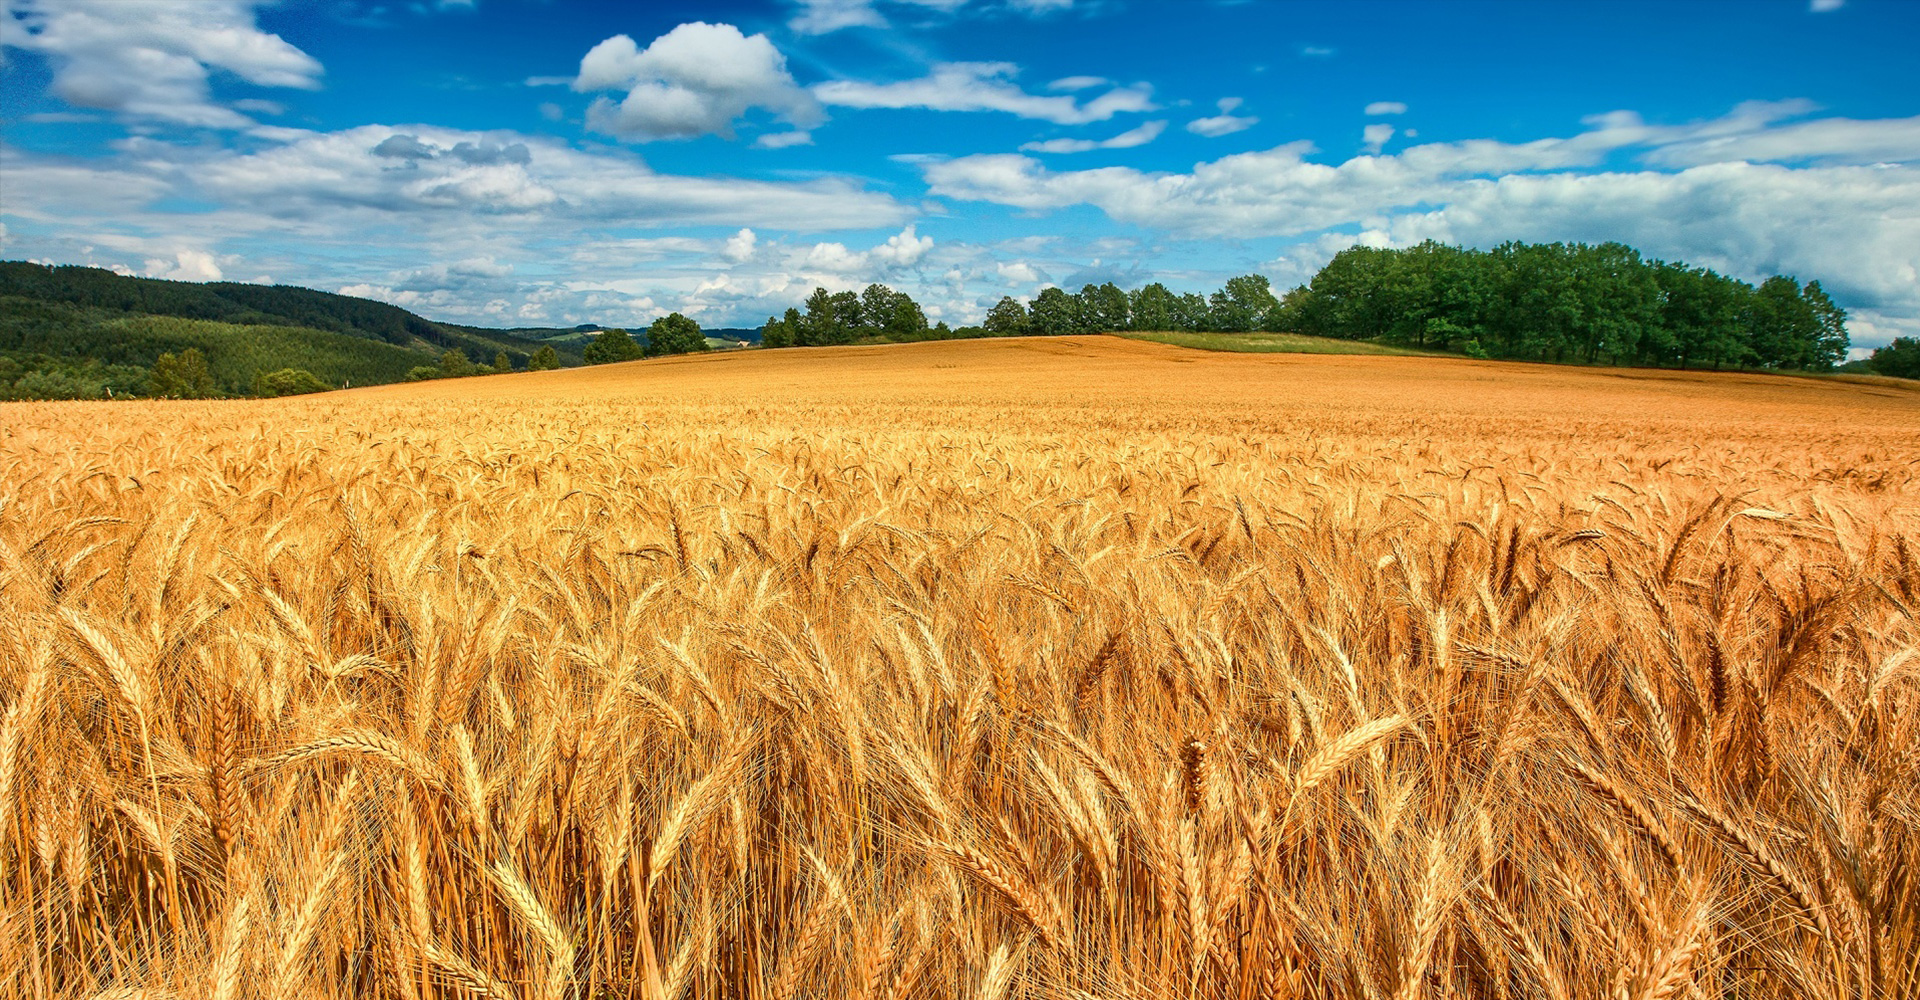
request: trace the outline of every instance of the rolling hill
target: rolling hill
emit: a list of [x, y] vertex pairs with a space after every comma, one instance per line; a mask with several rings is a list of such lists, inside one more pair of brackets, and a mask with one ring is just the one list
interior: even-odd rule
[[195, 348], [203, 354], [219, 391], [244, 394], [256, 374], [286, 368], [305, 369], [331, 385], [404, 381], [412, 368], [435, 364], [447, 350], [457, 350], [475, 364], [487, 364], [503, 352], [517, 368], [544, 345], [553, 347], [564, 365], [580, 364], [581, 343], [599, 327], [499, 330], [435, 322], [390, 304], [292, 286], [184, 282], [127, 276], [97, 268], [0, 261], [0, 398], [77, 398], [142, 394], [148, 371], [160, 355]]

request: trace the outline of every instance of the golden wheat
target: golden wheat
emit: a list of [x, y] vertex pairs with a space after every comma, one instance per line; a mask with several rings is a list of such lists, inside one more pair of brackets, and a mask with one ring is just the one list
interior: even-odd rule
[[1095, 338], [741, 354], [429, 384], [285, 401], [0, 406], [0, 997], [440, 998], [1246, 998], [1920, 997], [1920, 432], [1920, 395], [1882, 385], [1385, 358], [1226, 357]]

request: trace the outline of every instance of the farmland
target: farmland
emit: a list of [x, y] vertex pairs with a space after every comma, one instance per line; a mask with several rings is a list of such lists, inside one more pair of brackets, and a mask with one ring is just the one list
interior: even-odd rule
[[381, 387], [277, 401], [0, 404], [0, 997], [121, 997], [908, 998], [1905, 997], [1920, 986], [1920, 392], [1896, 384], [1404, 357], [1209, 353], [1102, 336], [744, 352]]

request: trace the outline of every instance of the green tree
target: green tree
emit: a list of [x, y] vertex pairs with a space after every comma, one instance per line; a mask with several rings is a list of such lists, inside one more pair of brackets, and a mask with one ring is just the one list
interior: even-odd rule
[[826, 346], [852, 343], [858, 332], [861, 316], [861, 299], [859, 294], [850, 291], [831, 293], [823, 288], [816, 288], [806, 301], [806, 316], [801, 332], [805, 336], [796, 340], [797, 346]]
[[1004, 296], [988, 313], [983, 324], [985, 329], [990, 335], [998, 337], [1021, 336], [1028, 333], [1030, 323], [1027, 308], [1016, 299], [1010, 296]]
[[1129, 311], [1130, 327], [1135, 330], [1148, 331], [1176, 331], [1178, 299], [1164, 284], [1154, 282], [1134, 291], [1129, 297]]
[[646, 356], [661, 356], [706, 351], [708, 346], [700, 327], [695, 321], [677, 312], [656, 319], [649, 328]]
[[928, 321], [920, 305], [905, 293], [896, 292], [891, 296], [889, 309], [882, 332], [888, 339], [899, 342], [917, 341], [927, 339], [929, 332]]
[[848, 319], [857, 331], [857, 337], [877, 337], [885, 332], [893, 315], [897, 293], [886, 285], [875, 283], [868, 286], [860, 295], [858, 313]]
[[852, 291], [843, 291], [832, 295], [829, 300], [835, 320], [831, 328], [836, 338], [828, 343], [839, 345], [851, 344], [859, 335], [863, 327], [862, 306], [860, 295]]
[[1912, 379], [1920, 379], [1920, 339], [1909, 337], [1900, 337], [1892, 340], [1889, 345], [1874, 350], [1868, 359], [1868, 367], [1877, 374]]
[[531, 371], [554, 370], [561, 367], [558, 353], [552, 345], [543, 345], [534, 352], [529, 358], [526, 370]]
[[1080, 327], [1083, 332], [1101, 333], [1127, 331], [1130, 327], [1130, 303], [1127, 294], [1112, 282], [1099, 285], [1084, 285], [1077, 296], [1080, 315]]
[[157, 398], [188, 399], [210, 398], [216, 394], [215, 385], [205, 357], [197, 348], [188, 348], [178, 353], [163, 353], [155, 360], [148, 377], [148, 394]]
[[1209, 305], [1206, 298], [1198, 293], [1188, 292], [1176, 296], [1173, 301], [1171, 329], [1179, 331], [1203, 331], [1210, 330]]
[[1035, 298], [1030, 309], [1030, 330], [1033, 334], [1048, 336], [1068, 335], [1080, 332], [1081, 326], [1080, 303], [1076, 297], [1055, 286], [1049, 286], [1041, 291]]
[[253, 381], [253, 393], [256, 397], [269, 398], [329, 391], [332, 387], [309, 371], [293, 368], [285, 368], [272, 372], [257, 373]]
[[1846, 311], [1829, 298], [1815, 279], [1809, 282], [1802, 291], [1802, 297], [1815, 323], [1806, 364], [1809, 369], [1817, 371], [1831, 370], [1845, 360], [1850, 341], [1845, 325]]
[[1312, 307], [1313, 299], [1311, 290], [1304, 284], [1290, 290], [1279, 298], [1275, 305], [1262, 320], [1261, 329], [1270, 332], [1298, 332], [1309, 326], [1308, 313]]
[[441, 375], [445, 377], [461, 377], [475, 374], [477, 369], [464, 352], [457, 348], [448, 348], [441, 356], [439, 362]]
[[1751, 342], [1756, 363], [1764, 367], [1786, 369], [1804, 369], [1812, 366], [1814, 359], [1814, 344], [1820, 333], [1820, 322], [1795, 279], [1776, 275], [1765, 280], [1756, 290], [1750, 308]]
[[635, 360], [644, 356], [643, 348], [634, 341], [626, 330], [617, 328], [601, 331], [583, 350], [583, 359], [587, 365], [595, 365]]
[[1264, 275], [1250, 274], [1229, 279], [1222, 291], [1214, 295], [1210, 303], [1210, 317], [1215, 329], [1225, 332], [1250, 332], [1259, 328], [1263, 319], [1279, 304], [1272, 292], [1269, 281]]
[[770, 316], [762, 328], [761, 346], [767, 348], [782, 348], [794, 346], [794, 330], [783, 318]]
[[512, 362], [508, 354], [504, 350], [496, 352], [491, 369], [496, 373], [510, 373], [514, 370]]

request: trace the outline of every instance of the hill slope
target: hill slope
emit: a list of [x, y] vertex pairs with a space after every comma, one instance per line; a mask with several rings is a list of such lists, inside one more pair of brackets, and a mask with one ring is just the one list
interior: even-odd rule
[[[303, 288], [220, 282], [202, 284], [126, 276], [96, 268], [0, 261], [0, 396], [79, 397], [140, 394], [147, 370], [161, 354], [195, 348], [205, 354], [219, 389], [232, 393], [245, 392], [255, 373], [289, 367], [306, 369], [330, 384], [400, 381], [412, 367], [433, 364], [443, 351], [458, 350], [475, 363], [489, 363], [502, 352], [519, 367], [542, 346], [553, 346], [564, 364], [579, 364], [579, 342], [565, 337], [571, 330], [495, 330], [435, 322], [393, 305]], [[531, 334], [557, 335], [551, 342]]]

